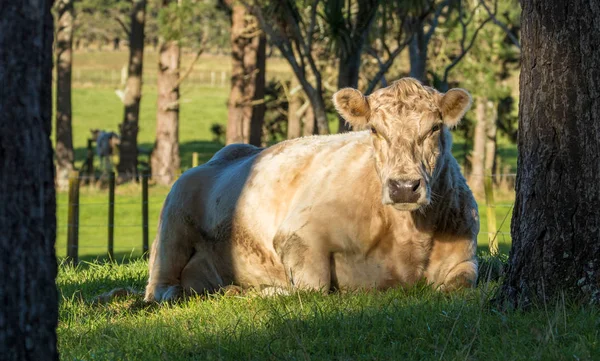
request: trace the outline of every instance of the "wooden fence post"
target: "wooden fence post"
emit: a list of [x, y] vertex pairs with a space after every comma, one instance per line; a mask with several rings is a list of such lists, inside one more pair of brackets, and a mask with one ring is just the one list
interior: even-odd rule
[[192, 157], [192, 167], [197, 167], [199, 163], [199, 154], [197, 152], [193, 152]]
[[69, 179], [68, 220], [67, 249], [67, 259], [74, 266], [78, 264], [78, 248], [79, 214], [79, 171], [71, 171]]
[[485, 170], [484, 185], [485, 196], [486, 202], [487, 218], [487, 222], [488, 238], [490, 254], [494, 256], [498, 255], [497, 225], [496, 224], [496, 211], [493, 190], [493, 182], [491, 170]]
[[108, 256], [110, 261], [114, 261], [114, 219], [115, 197], [115, 174], [112, 170], [109, 174], [109, 189], [108, 212]]
[[149, 243], [148, 238], [148, 204], [148, 182], [149, 174], [144, 174], [142, 177], [142, 216], [143, 248], [143, 252], [144, 258], [148, 258]]
[[88, 138], [87, 143], [87, 157], [86, 157], [87, 175], [88, 177], [85, 183], [89, 185], [94, 185], [94, 180], [93, 182], [95, 172], [94, 171], [94, 157], [93, 144], [92, 146], [93, 140]]

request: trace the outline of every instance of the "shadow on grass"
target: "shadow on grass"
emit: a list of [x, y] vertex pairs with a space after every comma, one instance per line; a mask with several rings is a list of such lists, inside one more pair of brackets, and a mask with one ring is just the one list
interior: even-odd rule
[[223, 297], [210, 300], [195, 299], [178, 306], [161, 306], [145, 313], [143, 306], [136, 317], [122, 317], [123, 307], [136, 308], [136, 300], [106, 307], [108, 322], [98, 323], [83, 334], [61, 333], [61, 342], [69, 346], [62, 349], [65, 359], [88, 359], [91, 351], [95, 359], [145, 360], [149, 359], [192, 360], [208, 359], [241, 360], [430, 360], [452, 359], [495, 360], [567, 359], [576, 355], [575, 359], [594, 359], [600, 348], [595, 340], [598, 309], [581, 310], [566, 308], [570, 318], [555, 329], [548, 327], [543, 309], [535, 309], [527, 313], [501, 312], [488, 303], [489, 297], [475, 291], [446, 296], [418, 289], [400, 290], [386, 292], [362, 293], [350, 296], [304, 293], [272, 298]]

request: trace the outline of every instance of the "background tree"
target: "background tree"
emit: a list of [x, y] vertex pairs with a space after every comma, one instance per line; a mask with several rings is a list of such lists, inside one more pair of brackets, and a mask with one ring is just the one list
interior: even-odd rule
[[53, 20], [51, 12], [52, 1], [41, 0], [15, 1], [2, 2], [0, 21], [0, 85], [0, 191], [0, 283], [0, 355], [3, 360], [58, 360], [56, 341], [56, 331], [58, 312], [58, 296], [55, 282], [57, 267], [54, 248], [56, 236], [56, 202], [55, 198], [53, 154], [50, 137], [52, 126], [52, 64]]
[[129, 31], [126, 18], [128, 13], [131, 8], [132, 1], [118, 0], [70, 0], [76, 2], [76, 8], [78, 15], [75, 22], [74, 37], [77, 48], [82, 47], [87, 47], [94, 42], [100, 46], [109, 45], [109, 49], [115, 50], [115, 43], [118, 47], [119, 40], [127, 38]]
[[600, 99], [600, 43], [598, 19], [600, 15], [600, 9], [595, 2], [576, 0], [562, 1], [522, 0], [522, 59], [520, 89], [520, 105], [516, 199], [511, 228], [513, 244], [510, 254], [508, 271], [499, 298], [509, 305], [526, 306], [537, 300], [545, 302], [566, 292], [570, 296], [593, 302], [600, 303], [600, 245], [598, 234], [600, 227]]
[[228, 119], [226, 132], [226, 144], [237, 143], [247, 143], [260, 146], [262, 138], [262, 127], [265, 114], [265, 106], [264, 102], [265, 88], [266, 54], [266, 37], [260, 28], [257, 19], [249, 13], [244, 5], [234, 0], [225, 0], [226, 4], [231, 10], [231, 49], [232, 62], [231, 89], [228, 104]]
[[146, 7], [146, 0], [133, 0], [132, 4], [130, 20], [130, 25], [128, 29], [124, 26], [128, 33], [129, 39], [129, 53], [128, 68], [126, 86], [123, 94], [124, 112], [124, 116], [123, 121], [120, 125], [120, 136], [118, 174], [121, 181], [129, 180], [137, 176], [137, 161], [138, 155], [137, 142], [137, 138], [139, 127], [139, 115], [142, 92], [143, 59], [144, 49], [144, 34]]
[[181, 49], [179, 41], [182, 24], [177, 22], [185, 15], [176, 0], [162, 0], [161, 24], [171, 23], [178, 31], [170, 31], [160, 40], [157, 83], [158, 90], [156, 140], [151, 157], [152, 177], [159, 184], [169, 185], [175, 180], [180, 167], [179, 144], [179, 99], [180, 93], [179, 86]]
[[329, 134], [329, 127], [325, 101], [323, 96], [324, 88], [321, 71], [317, 63], [318, 56], [314, 45], [323, 33], [324, 24], [317, 19], [317, 9], [321, 0], [301, 1], [297, 4], [295, 0], [289, 0], [277, 2], [269, 2], [256, 0], [251, 3], [246, 2], [245, 6], [250, 6], [250, 10], [258, 19], [262, 28], [267, 34], [271, 43], [276, 46], [282, 55], [288, 62], [310, 102], [314, 116], [315, 126], [309, 128], [313, 129], [320, 134]]
[[56, 52], [56, 116], [55, 125], [56, 129], [55, 133], [56, 143], [56, 176], [57, 186], [61, 189], [65, 189], [68, 184], [68, 179], [69, 173], [73, 170], [74, 154], [73, 146], [72, 125], [71, 85], [72, 79], [72, 51], [73, 37], [74, 15], [73, 0], [59, 0], [56, 4], [57, 17], [56, 42], [55, 50]]
[[[193, 69], [194, 65], [206, 47], [206, 43], [214, 34], [214, 30], [209, 26], [210, 22], [223, 16], [217, 9], [217, 1], [205, 0], [162, 0], [162, 7], [159, 13], [159, 23], [161, 34], [159, 49], [158, 72], [157, 80], [158, 88], [156, 140], [151, 156], [152, 177], [157, 183], [165, 185], [171, 184], [175, 179], [180, 168], [179, 141], [180, 86]], [[181, 50], [184, 45], [188, 47], [197, 49], [195, 56], [188, 68], [181, 74], [180, 68], [181, 58]]]
[[[469, 186], [476, 195], [482, 196], [484, 192], [484, 174], [488, 172], [493, 173], [495, 169], [498, 114], [499, 101], [512, 96], [511, 89], [507, 82], [516, 69], [520, 55], [519, 50], [512, 42], [508, 41], [506, 33], [501, 27], [490, 25], [482, 28], [476, 42], [456, 68], [456, 72], [459, 76], [461, 86], [471, 90], [475, 104], [475, 118], [472, 124], [467, 125], [474, 129], [472, 139], [473, 148], [469, 159], [470, 163]], [[502, 13], [512, 22], [519, 22], [520, 8], [516, 0], [499, 3], [496, 12]], [[488, 13], [481, 8], [477, 16], [482, 17], [487, 17]]]
[[[323, 16], [326, 22], [327, 26], [326, 30], [339, 60], [337, 64], [337, 70], [338, 74], [337, 87], [339, 89], [347, 87], [358, 88], [358, 83], [362, 52], [380, 3], [380, 0], [358, 0], [354, 1], [336, 0], [325, 1], [323, 7]], [[344, 132], [351, 129], [350, 125], [340, 116], [338, 116], [339, 123], [338, 132]]]

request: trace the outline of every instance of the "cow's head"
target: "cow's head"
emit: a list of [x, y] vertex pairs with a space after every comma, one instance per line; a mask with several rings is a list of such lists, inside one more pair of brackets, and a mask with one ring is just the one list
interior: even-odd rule
[[445, 93], [441, 93], [411, 78], [403, 78], [386, 87], [379, 90], [368, 96], [364, 96], [359, 90], [348, 88], [339, 90], [334, 96], [334, 104], [340, 115], [356, 129], [366, 129], [371, 132], [376, 168], [383, 185], [382, 201], [400, 210], [416, 210], [431, 203], [431, 185], [437, 180], [440, 169], [444, 166], [445, 154], [450, 152], [451, 140], [449, 128], [456, 126], [473, 102], [468, 92], [462, 89], [452, 89]]

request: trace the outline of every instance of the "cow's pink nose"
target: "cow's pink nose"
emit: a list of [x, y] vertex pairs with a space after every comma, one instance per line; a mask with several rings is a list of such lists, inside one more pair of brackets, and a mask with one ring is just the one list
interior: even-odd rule
[[390, 199], [395, 203], [415, 203], [419, 200], [420, 196], [419, 190], [421, 186], [422, 180], [388, 180], [389, 193]]

